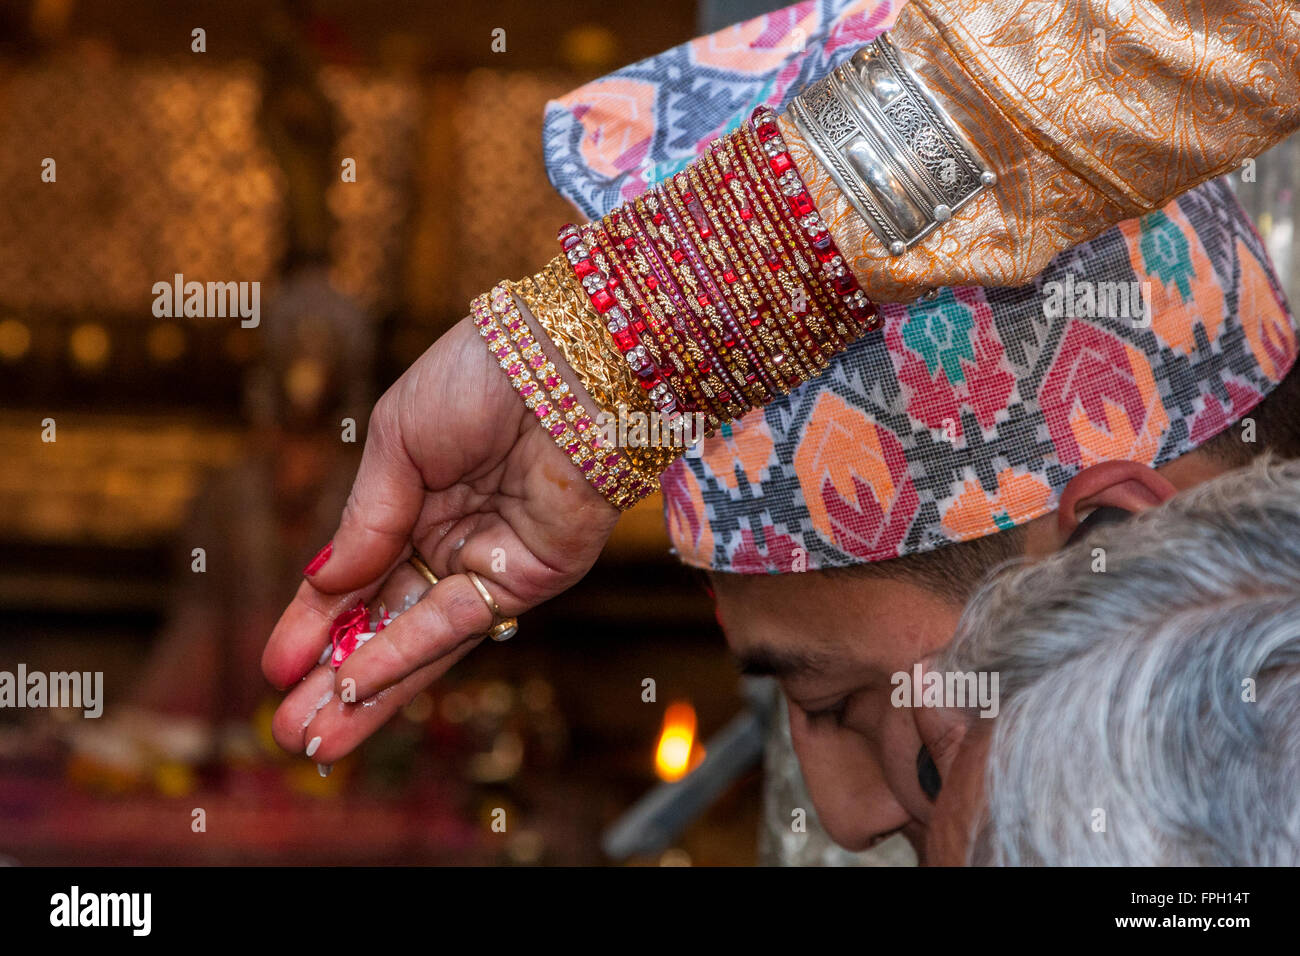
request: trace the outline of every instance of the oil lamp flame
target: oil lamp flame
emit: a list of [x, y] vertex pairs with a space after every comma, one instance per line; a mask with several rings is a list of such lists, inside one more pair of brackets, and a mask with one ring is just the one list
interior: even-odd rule
[[657, 745], [655, 759], [656, 772], [662, 781], [671, 782], [681, 779], [702, 759], [701, 749], [696, 742], [696, 713], [691, 704], [684, 702], [674, 702], [667, 707]]

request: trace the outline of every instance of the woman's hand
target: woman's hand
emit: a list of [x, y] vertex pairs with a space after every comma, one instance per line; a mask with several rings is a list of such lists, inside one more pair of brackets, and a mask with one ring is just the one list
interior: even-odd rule
[[[430, 347], [378, 401], [370, 418], [364, 455], [328, 559], [302, 585], [274, 629], [263, 656], [263, 672], [277, 688], [291, 688], [273, 721], [276, 740], [290, 752], [301, 752], [319, 736], [311, 758], [326, 765], [347, 754], [414, 696], [473, 648], [493, 623], [488, 607], [464, 572], [475, 571], [505, 615], [516, 616], [571, 586], [590, 570], [619, 515], [586, 481], [535, 420], [489, 354], [473, 323], [466, 318]], [[339, 670], [318, 663], [334, 618], [357, 603], [377, 597], [389, 577], [410, 556], [413, 545], [441, 580], [421, 600], [351, 655]]]

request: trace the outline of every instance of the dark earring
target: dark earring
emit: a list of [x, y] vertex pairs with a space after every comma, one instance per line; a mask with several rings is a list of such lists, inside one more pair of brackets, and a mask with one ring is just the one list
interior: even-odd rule
[[1104, 526], [1122, 523], [1132, 517], [1132, 513], [1124, 509], [1112, 506], [1099, 506], [1078, 524], [1065, 543], [1064, 547], [1068, 547], [1084, 539], [1095, 531]]
[[941, 778], [938, 770], [926, 746], [922, 745], [917, 757], [916, 763], [919, 786], [931, 802], [935, 801], [941, 789]]

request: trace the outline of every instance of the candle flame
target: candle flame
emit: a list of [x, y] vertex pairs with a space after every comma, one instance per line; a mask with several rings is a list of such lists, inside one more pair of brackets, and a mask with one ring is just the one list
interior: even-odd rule
[[674, 702], [667, 707], [655, 755], [656, 772], [661, 779], [668, 782], [679, 780], [697, 765], [703, 754], [696, 743], [696, 714], [691, 704], [684, 702]]

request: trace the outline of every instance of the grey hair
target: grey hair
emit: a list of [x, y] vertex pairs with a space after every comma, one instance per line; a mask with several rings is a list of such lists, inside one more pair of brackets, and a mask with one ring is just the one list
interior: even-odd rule
[[1300, 865], [1300, 462], [1280, 463], [1266, 456], [1254, 465], [1222, 476], [1118, 526], [1107, 527], [1041, 563], [1006, 567], [976, 592], [939, 667], [943, 671], [998, 672], [1001, 695], [985, 772], [986, 806], [973, 825], [968, 862], [979, 865]]

